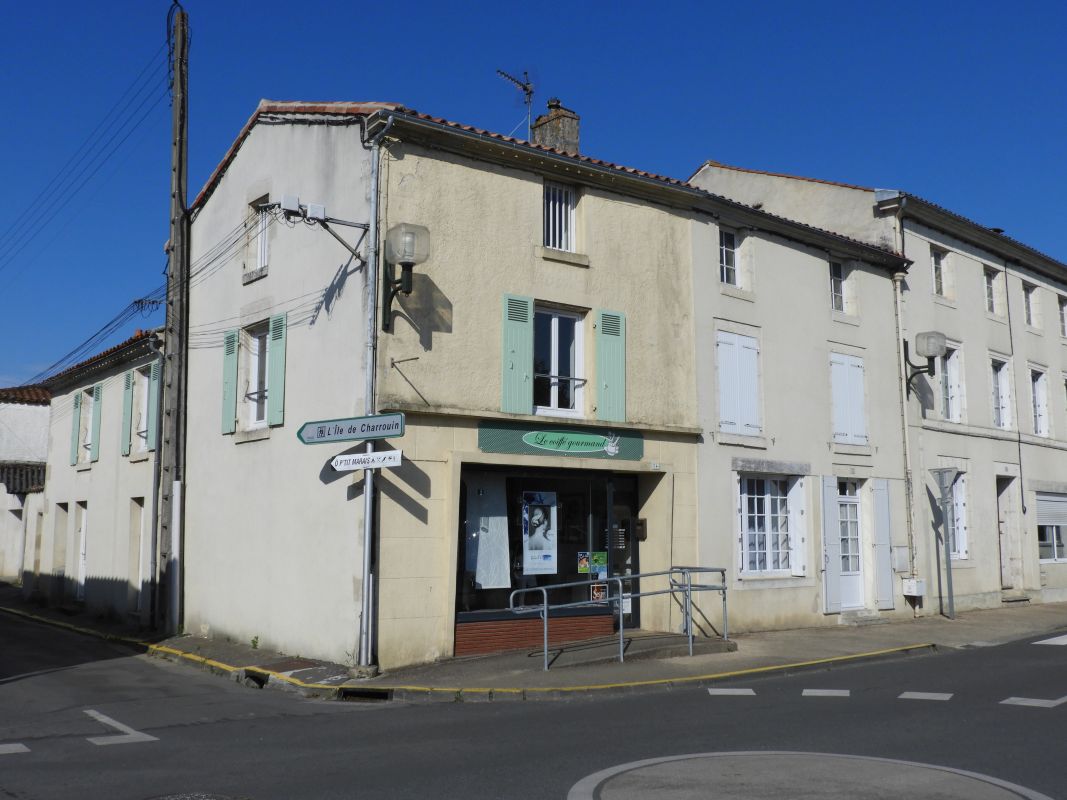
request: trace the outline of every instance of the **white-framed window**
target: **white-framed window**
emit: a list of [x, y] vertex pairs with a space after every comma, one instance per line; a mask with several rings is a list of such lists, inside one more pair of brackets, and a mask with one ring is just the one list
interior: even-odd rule
[[739, 273], [738, 244], [738, 235], [734, 232], [720, 228], [719, 234], [720, 276], [720, 282], [727, 285], [740, 286]]
[[268, 230], [273, 220], [270, 203], [269, 196], [265, 195], [249, 204], [248, 215], [246, 223], [246, 272], [265, 270], [269, 263], [270, 256]]
[[984, 268], [984, 277], [985, 299], [987, 311], [992, 314], [998, 314], [998, 306], [996, 292], [998, 271], [994, 269]]
[[78, 421], [79, 431], [78, 464], [91, 462], [93, 445], [93, 425], [95, 394], [94, 387], [89, 387], [81, 392], [80, 396], [79, 423]]
[[548, 248], [569, 252], [576, 252], [575, 222], [576, 200], [576, 188], [569, 186], [547, 182], [544, 185], [543, 218], [543, 245]]
[[583, 391], [586, 380], [583, 376], [583, 316], [579, 313], [544, 307], [536, 307], [534, 321], [534, 399], [535, 413], [542, 414], [580, 416], [584, 413]]
[[743, 474], [739, 476], [741, 570], [745, 573], [763, 573], [785, 575], [804, 575], [802, 536], [800, 528], [803, 511], [803, 481], [799, 477]]
[[838, 516], [840, 532], [841, 575], [856, 575], [861, 573], [860, 539], [860, 501], [859, 482], [851, 480], [838, 480]]
[[720, 329], [717, 333], [717, 372], [719, 391], [720, 431], [727, 433], [756, 436], [762, 433], [759, 382], [759, 344], [756, 338]]
[[863, 358], [837, 353], [830, 353], [833, 441], [838, 443], [864, 445], [868, 443], [866, 426], [864, 364]]
[[133, 414], [131, 430], [131, 452], [142, 453], [148, 451], [149, 401], [149, 389], [151, 374], [151, 364], [134, 370], [133, 375], [134, 380], [133, 393]]
[[966, 473], [959, 473], [951, 488], [951, 515], [945, 527], [946, 535], [948, 536], [950, 557], [954, 559], [964, 559], [968, 557], [968, 543]]
[[245, 367], [247, 379], [246, 390], [244, 395], [246, 408], [245, 422], [247, 430], [265, 427], [267, 423], [268, 391], [269, 383], [269, 324], [265, 322], [244, 329], [245, 349]]
[[959, 422], [963, 421], [963, 407], [964, 393], [962, 379], [962, 359], [960, 347], [949, 345], [944, 355], [937, 359], [937, 366], [940, 388], [941, 416], [944, 421]]
[[1038, 535], [1037, 539], [1039, 560], [1043, 562], [1067, 561], [1067, 550], [1064, 545], [1064, 534], [1067, 529], [1067, 495], [1050, 493], [1036, 493], [1036, 511]]
[[992, 397], [992, 416], [994, 428], [1008, 429], [1012, 428], [1011, 392], [1011, 381], [1008, 360], [993, 356], [990, 361], [990, 366]]
[[1040, 436], [1049, 436], [1050, 432], [1049, 424], [1047, 382], [1047, 374], [1044, 370], [1030, 367], [1030, 379], [1032, 406], [1032, 412], [1033, 434]]
[[843, 264], [838, 261], [831, 261], [829, 264], [830, 278], [830, 291], [831, 307], [833, 311], [846, 313], [845, 278], [845, 269]]
[[1058, 299], [1059, 317], [1059, 324], [1061, 336], [1067, 337], [1067, 297], [1060, 296]]
[[1023, 286], [1024, 311], [1024, 317], [1026, 325], [1032, 327], [1038, 327], [1039, 323], [1039, 312], [1037, 304], [1037, 287], [1033, 285], [1024, 283]]
[[948, 282], [946, 272], [946, 268], [947, 252], [939, 248], [931, 247], [930, 253], [931, 261], [933, 293], [939, 296], [948, 297]]

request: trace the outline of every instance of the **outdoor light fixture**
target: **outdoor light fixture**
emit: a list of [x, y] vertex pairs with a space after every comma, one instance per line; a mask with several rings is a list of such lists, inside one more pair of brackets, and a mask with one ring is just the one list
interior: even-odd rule
[[[428, 260], [430, 253], [430, 238], [428, 229], [419, 225], [404, 223], [391, 227], [386, 234], [384, 276], [382, 289], [383, 293], [382, 331], [391, 332], [392, 324], [392, 301], [399, 292], [409, 296], [413, 287], [413, 266]], [[395, 265], [400, 265], [402, 271], [399, 280], [395, 275]]]
[[912, 388], [912, 382], [915, 377], [925, 374], [932, 377], [935, 373], [935, 359], [945, 355], [947, 351], [946, 338], [943, 333], [935, 331], [916, 333], [915, 346], [918, 355], [927, 359], [926, 366], [913, 364], [910, 360], [909, 347], [909, 342], [905, 339], [903, 343], [904, 357], [907, 365], [911, 370], [907, 377], [907, 388], [910, 395]]

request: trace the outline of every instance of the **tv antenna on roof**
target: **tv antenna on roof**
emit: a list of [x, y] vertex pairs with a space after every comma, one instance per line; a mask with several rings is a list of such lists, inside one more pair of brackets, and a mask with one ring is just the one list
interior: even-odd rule
[[534, 92], [534, 86], [530, 79], [527, 71], [523, 71], [523, 79], [521, 80], [500, 69], [496, 70], [498, 75], [513, 84], [523, 92], [526, 109], [527, 124], [528, 134], [527, 139], [532, 141], [532, 100]]

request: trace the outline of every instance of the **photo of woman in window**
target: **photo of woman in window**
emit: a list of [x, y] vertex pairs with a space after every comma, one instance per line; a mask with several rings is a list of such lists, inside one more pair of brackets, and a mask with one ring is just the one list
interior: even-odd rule
[[524, 492], [522, 512], [523, 536], [523, 574], [557, 574], [556, 551], [557, 547], [556, 526], [556, 497], [554, 492]]

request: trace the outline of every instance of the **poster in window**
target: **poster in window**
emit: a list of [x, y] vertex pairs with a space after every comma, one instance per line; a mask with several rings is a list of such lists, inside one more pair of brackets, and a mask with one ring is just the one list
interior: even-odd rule
[[556, 493], [552, 492], [524, 492], [522, 508], [523, 543], [524, 560], [523, 571], [524, 575], [546, 574], [553, 575], [557, 573], [556, 547], [557, 515]]

